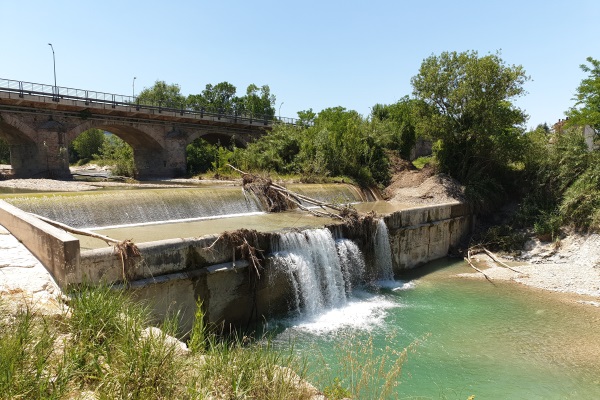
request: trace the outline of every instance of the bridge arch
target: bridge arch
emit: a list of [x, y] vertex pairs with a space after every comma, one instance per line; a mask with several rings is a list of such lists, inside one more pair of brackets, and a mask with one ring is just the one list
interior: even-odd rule
[[48, 168], [44, 168], [43, 156], [40, 153], [44, 150], [47, 154], [48, 150], [45, 146], [46, 142], [39, 143], [35, 140], [36, 136], [36, 131], [33, 127], [14, 115], [3, 112], [0, 116], [0, 139], [4, 140], [8, 146], [10, 154], [10, 168], [0, 172], [0, 175], [4, 175], [14, 177], [42, 176], [46, 173]]
[[[69, 178], [68, 151], [69, 144], [81, 133], [92, 128], [102, 129], [118, 136], [133, 148], [136, 168], [140, 179], [159, 177], [174, 177], [186, 172], [186, 146], [200, 137], [209, 142], [229, 146], [233, 143], [239, 147], [245, 147], [247, 143], [272, 128], [273, 119], [258, 120], [252, 116], [221, 114], [183, 109], [170, 109], [150, 104], [136, 104], [127, 96], [5, 80], [0, 83], [0, 137], [11, 143], [11, 160], [14, 171], [18, 170], [20, 177], [36, 177]], [[60, 96], [56, 97], [56, 90], [60, 91]]]
[[148, 179], [158, 177], [182, 175], [185, 171], [185, 148], [179, 143], [181, 137], [171, 137], [167, 131], [172, 128], [167, 124], [150, 124], [101, 119], [90, 119], [79, 124], [68, 131], [66, 136], [69, 144], [80, 134], [90, 129], [99, 129], [112, 133], [127, 143], [133, 150], [135, 177], [139, 179]]
[[90, 129], [100, 129], [111, 133], [117, 136], [126, 142], [133, 148], [142, 148], [146, 147], [152, 149], [159, 150], [163, 148], [162, 144], [157, 141], [155, 137], [145, 131], [133, 126], [111, 121], [97, 121], [91, 120], [78, 125], [67, 132], [66, 139], [69, 144], [78, 136], [82, 133]]

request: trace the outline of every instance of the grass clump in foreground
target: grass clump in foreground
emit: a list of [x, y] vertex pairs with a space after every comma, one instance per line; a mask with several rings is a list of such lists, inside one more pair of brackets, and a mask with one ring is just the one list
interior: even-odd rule
[[[27, 306], [16, 312], [10, 312], [0, 297], [0, 399], [69, 399], [92, 395], [97, 398], [160, 399], [172, 398], [185, 399], [238, 399], [249, 398], [272, 399], [309, 399], [316, 391], [301, 380], [305, 370], [303, 362], [293, 355], [293, 349], [286, 353], [275, 351], [268, 341], [247, 343], [247, 338], [222, 338], [214, 334], [201, 323], [194, 326], [190, 341], [190, 351], [183, 350], [166, 335], [174, 335], [177, 327], [174, 318], [162, 325], [160, 334], [147, 334], [146, 327], [150, 326], [150, 316], [148, 308], [133, 300], [128, 293], [107, 287], [87, 288], [71, 294], [70, 308], [63, 315], [43, 316]], [[203, 321], [202, 307], [198, 307], [197, 320]]]
[[[324, 388], [324, 394], [328, 399], [337, 400], [349, 398], [356, 399], [376, 399], [380, 400], [392, 398], [400, 398], [398, 386], [400, 385], [403, 366], [407, 359], [409, 353], [415, 353], [416, 349], [429, 335], [425, 335], [421, 340], [415, 340], [407, 348], [398, 349], [387, 345], [383, 348], [378, 348], [372, 336], [361, 338], [354, 335], [350, 335], [335, 345], [335, 360], [332, 365], [327, 361], [329, 357], [317, 350], [321, 364], [326, 366], [326, 371], [316, 378]], [[395, 335], [391, 334], [386, 337], [386, 343], [395, 342]]]

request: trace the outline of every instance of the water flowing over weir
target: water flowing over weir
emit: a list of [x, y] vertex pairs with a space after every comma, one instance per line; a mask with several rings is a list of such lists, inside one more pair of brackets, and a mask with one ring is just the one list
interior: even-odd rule
[[378, 274], [378, 278], [383, 281], [393, 281], [394, 277], [393, 270], [392, 253], [388, 229], [383, 219], [379, 219], [376, 226], [376, 232], [374, 238], [375, 257], [376, 267]]
[[[215, 187], [152, 189], [109, 190], [80, 193], [60, 193], [30, 194], [6, 198], [6, 201], [23, 210], [78, 228], [91, 228], [151, 224], [175, 221], [198, 220], [264, 213], [262, 206], [255, 196], [249, 193], [244, 193], [240, 187], [221, 186]], [[322, 201], [333, 201], [350, 203], [362, 201], [364, 197], [357, 189], [349, 185], [325, 184], [321, 185], [292, 185], [292, 189]]]
[[[358, 220], [344, 221], [318, 218], [302, 212], [275, 213], [207, 221], [187, 222], [187, 218], [203, 219], [201, 208], [207, 209], [223, 201], [223, 208], [233, 204], [241, 205], [244, 211], [260, 209], [245, 197], [240, 187], [172, 187], [158, 189], [108, 190], [80, 193], [42, 193], [5, 195], [0, 203], [0, 221], [39, 258], [62, 288], [85, 283], [127, 283], [139, 296], [153, 301], [154, 316], [159, 321], [175, 310], [180, 313], [182, 329], [191, 329], [198, 299], [202, 301], [207, 323], [245, 326], [251, 321], [263, 321], [267, 318], [293, 314], [300, 317], [347, 309], [365, 292], [362, 285], [395, 289], [384, 283], [396, 273], [445, 256], [450, 248], [459, 244], [470, 229], [472, 219], [468, 205], [455, 203], [412, 207], [400, 204], [387, 204], [382, 220], [366, 215]], [[129, 258], [127, 264], [103, 241], [93, 238], [99, 245], [83, 245], [84, 236], [76, 237], [36, 219], [25, 210], [80, 227], [108, 226], [123, 223], [147, 223], [176, 219], [173, 223], [93, 230], [119, 240], [133, 239], [141, 256]], [[320, 185], [317, 191], [332, 197], [361, 201], [360, 192], [349, 185]], [[254, 268], [239, 242], [248, 239], [246, 243], [266, 257], [264, 268]], [[210, 217], [231, 215], [216, 210]], [[290, 189], [300, 192], [297, 187], [290, 185]]]
[[276, 269], [285, 274], [293, 290], [290, 311], [302, 317], [315, 315], [329, 308], [344, 306], [354, 287], [363, 281], [365, 274], [365, 262], [362, 252], [354, 242], [348, 239], [341, 239], [335, 240], [329, 229], [316, 229], [299, 232], [287, 232], [274, 237], [272, 245], [274, 251], [273, 258], [273, 264]]
[[195, 218], [222, 216], [232, 214], [245, 214], [262, 212], [259, 202], [252, 196], [244, 197], [240, 188], [227, 187], [216, 190], [186, 188], [173, 189], [118, 190], [87, 193], [80, 193], [76, 196], [69, 194], [54, 194], [42, 196], [31, 196], [8, 199], [10, 203], [24, 210], [79, 228], [87, 228], [139, 224], [155, 223], [163, 221], [180, 220]]

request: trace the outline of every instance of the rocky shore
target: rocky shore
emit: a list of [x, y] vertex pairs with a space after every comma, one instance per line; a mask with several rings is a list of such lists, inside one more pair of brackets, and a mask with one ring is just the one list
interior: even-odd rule
[[[477, 266], [492, 280], [498, 280], [511, 281], [533, 287], [550, 291], [582, 295], [580, 302], [600, 307], [600, 234], [581, 234], [571, 233], [557, 243], [540, 242], [536, 239], [532, 239], [526, 243], [525, 250], [516, 258], [507, 257], [503, 260], [514, 268], [516, 272], [501, 266], [483, 252], [472, 257]], [[483, 275], [477, 272], [461, 274], [462, 277], [485, 279]]]

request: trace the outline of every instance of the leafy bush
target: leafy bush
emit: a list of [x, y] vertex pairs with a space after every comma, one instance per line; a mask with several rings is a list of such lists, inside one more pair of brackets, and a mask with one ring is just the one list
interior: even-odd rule
[[538, 218], [534, 224], [534, 231], [539, 240], [546, 241], [553, 241], [558, 238], [560, 233], [560, 229], [562, 225], [562, 218], [560, 214], [556, 212], [541, 212]]
[[125, 141], [114, 135], [109, 135], [103, 142], [99, 155], [94, 157], [97, 160], [103, 163], [114, 165], [112, 171], [112, 175], [133, 177], [136, 173], [134, 161], [133, 149]]
[[75, 138], [71, 144], [72, 148], [74, 152], [73, 156], [78, 160], [85, 159], [89, 160], [95, 156], [99, 155], [104, 143], [105, 139], [104, 131], [97, 129], [90, 129], [85, 131]]
[[538, 130], [528, 133], [525, 166], [522, 182], [525, 194], [518, 216], [522, 225], [533, 224], [538, 235], [555, 237], [558, 232], [557, 225], [568, 224], [576, 228], [600, 230], [600, 200], [600, 153], [596, 151], [589, 151], [579, 128], [569, 128], [552, 134]]
[[412, 162], [414, 166], [418, 169], [422, 169], [427, 165], [429, 165], [434, 162], [434, 158], [432, 156], [429, 156], [425, 157], [420, 157], [416, 159]]
[[349, 176], [362, 185], [385, 184], [389, 182], [388, 162], [383, 141], [371, 128], [371, 124], [354, 111], [349, 111], [341, 107], [325, 109], [309, 124], [301, 126], [278, 125], [270, 132], [255, 142], [250, 144], [247, 149], [237, 149], [232, 159], [240, 168], [248, 170], [266, 170], [283, 174], [300, 173], [305, 181], [316, 181], [327, 176]]
[[186, 147], [187, 172], [192, 175], [207, 172], [215, 161], [217, 153], [217, 146], [211, 144], [199, 137]]
[[600, 230], [600, 153], [596, 152], [589, 155], [589, 165], [583, 173], [567, 188], [565, 192], [559, 208], [560, 213], [566, 222], [571, 224], [576, 227], [595, 230]]

